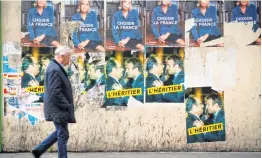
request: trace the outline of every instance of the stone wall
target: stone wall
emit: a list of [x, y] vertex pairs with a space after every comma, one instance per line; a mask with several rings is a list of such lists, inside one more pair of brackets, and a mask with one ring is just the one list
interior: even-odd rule
[[[69, 125], [70, 137], [68, 149], [71, 151], [261, 151], [261, 105], [260, 107], [261, 91], [261, 58], [260, 47], [254, 46], [240, 46], [235, 43], [230, 44], [231, 40], [224, 48], [186, 48], [185, 70], [186, 78], [191, 84], [195, 77], [206, 76], [206, 66], [210, 66], [210, 61], [208, 61], [208, 54], [215, 51], [217, 55], [212, 66], [212, 85], [219, 87], [228, 81], [231, 84], [223, 87], [224, 93], [224, 98], [226, 126], [226, 142], [203, 143], [187, 144], [186, 139], [185, 107], [184, 104], [148, 104], [144, 107], [138, 108], [132, 108], [116, 111], [107, 111], [104, 109], [99, 109], [95, 100], [88, 99], [87, 94], [83, 94], [77, 102], [78, 106], [76, 112], [77, 124]], [[54, 128], [52, 123], [48, 122], [41, 122], [32, 127], [26, 119], [20, 120], [14, 117], [3, 117], [3, 151], [28, 151], [46, 137]], [[16, 2], [2, 1], [2, 30], [3, 42], [18, 42], [20, 39], [20, 2]], [[236, 61], [232, 68], [230, 65], [232, 58], [226, 54], [232, 47], [236, 53], [234, 57]], [[235, 75], [223, 73], [227, 68], [234, 70]], [[225, 30], [231, 31], [232, 27], [226, 27]], [[49, 150], [57, 150], [55, 146]], [[195, 73], [197, 67], [199, 72]], [[232, 75], [228, 79], [227, 75]], [[196, 82], [201, 82], [197, 79]]]

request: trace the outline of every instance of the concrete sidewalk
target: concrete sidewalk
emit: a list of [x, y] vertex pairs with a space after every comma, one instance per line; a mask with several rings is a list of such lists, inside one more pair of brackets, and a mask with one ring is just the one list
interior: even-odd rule
[[[98, 152], [92, 153], [94, 152], [89, 152], [87, 153], [70, 153], [68, 154], [68, 158], [260, 158], [262, 153], [258, 152]], [[0, 153], [0, 158], [33, 158], [33, 157], [31, 153]], [[57, 153], [46, 153], [40, 158], [57, 158]]]

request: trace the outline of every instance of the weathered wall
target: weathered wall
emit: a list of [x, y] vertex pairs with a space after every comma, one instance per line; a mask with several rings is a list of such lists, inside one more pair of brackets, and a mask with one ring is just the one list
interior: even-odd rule
[[[192, 81], [192, 77], [196, 77], [200, 75], [207, 75], [205, 71], [207, 64], [206, 55], [213, 51], [219, 52], [213, 66], [212, 85], [219, 85], [226, 81], [222, 79], [224, 67], [222, 68], [223, 63], [230, 63], [231, 58], [226, 58], [227, 48], [232, 47], [236, 49], [235, 85], [232, 87], [224, 87], [226, 130], [226, 142], [204, 143], [186, 144], [185, 117], [184, 104], [152, 105], [148, 105], [142, 108], [134, 108], [121, 111], [108, 111], [96, 108], [96, 100], [87, 100], [86, 96], [81, 96], [81, 104], [76, 112], [76, 116], [78, 123], [69, 126], [70, 133], [69, 148], [70, 151], [167, 151], [261, 151], [261, 140], [260, 136], [261, 128], [260, 96], [261, 86], [260, 82], [261, 78], [261, 69], [260, 65], [261, 61], [260, 47], [254, 46], [243, 47], [232, 43], [232, 45], [226, 45], [225, 48], [186, 49], [185, 74], [191, 74], [190, 78], [185, 79]], [[31, 126], [27, 120], [19, 120], [14, 117], [3, 117], [3, 151], [28, 151], [42, 140], [54, 129], [52, 123], [48, 122], [39, 123], [35, 126]], [[4, 13], [3, 20], [3, 38], [4, 42], [13, 41], [9, 36], [16, 37], [16, 41], [19, 41], [20, 33], [16, 31], [20, 29], [16, 27], [11, 31], [6, 31], [10, 24], [5, 24], [12, 22], [12, 26], [20, 26], [20, 20], [12, 20], [18, 16], [6, 19], [9, 12], [14, 12], [18, 15], [20, 2], [14, 2], [12, 3], [4, 1], [1, 9]], [[199, 72], [195, 73], [197, 67]], [[231, 28], [224, 28], [230, 31]], [[52, 147], [55, 151], [56, 146]], [[225, 78], [229, 74], [225, 74]], [[196, 82], [199, 82], [199, 78]]]

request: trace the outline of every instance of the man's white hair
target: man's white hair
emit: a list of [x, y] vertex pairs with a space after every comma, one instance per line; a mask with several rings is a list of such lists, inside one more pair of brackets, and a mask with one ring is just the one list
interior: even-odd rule
[[64, 46], [60, 46], [58, 47], [57, 47], [54, 54], [57, 55], [67, 55], [74, 52], [74, 50], [68, 47]]

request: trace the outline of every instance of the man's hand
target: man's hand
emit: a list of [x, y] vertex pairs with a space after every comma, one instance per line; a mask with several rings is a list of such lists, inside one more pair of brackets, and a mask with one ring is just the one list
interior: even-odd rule
[[153, 82], [153, 84], [156, 88], [157, 87], [163, 86], [163, 83], [159, 81], [157, 81], [157, 80]]
[[113, 84], [112, 88], [115, 90], [122, 90], [124, 88], [119, 84]]
[[91, 40], [86, 40], [82, 42], [78, 45], [78, 48], [82, 50], [83, 50], [89, 42]]
[[30, 86], [34, 87], [35, 86], [39, 86], [39, 83], [36, 81], [32, 80], [27, 84]]
[[205, 125], [204, 124], [201, 120], [197, 120], [193, 122], [193, 126], [197, 127], [201, 127]]
[[209, 36], [210, 35], [206, 34], [205, 35], [200, 37], [197, 41], [198, 44], [200, 44], [204, 42]]

